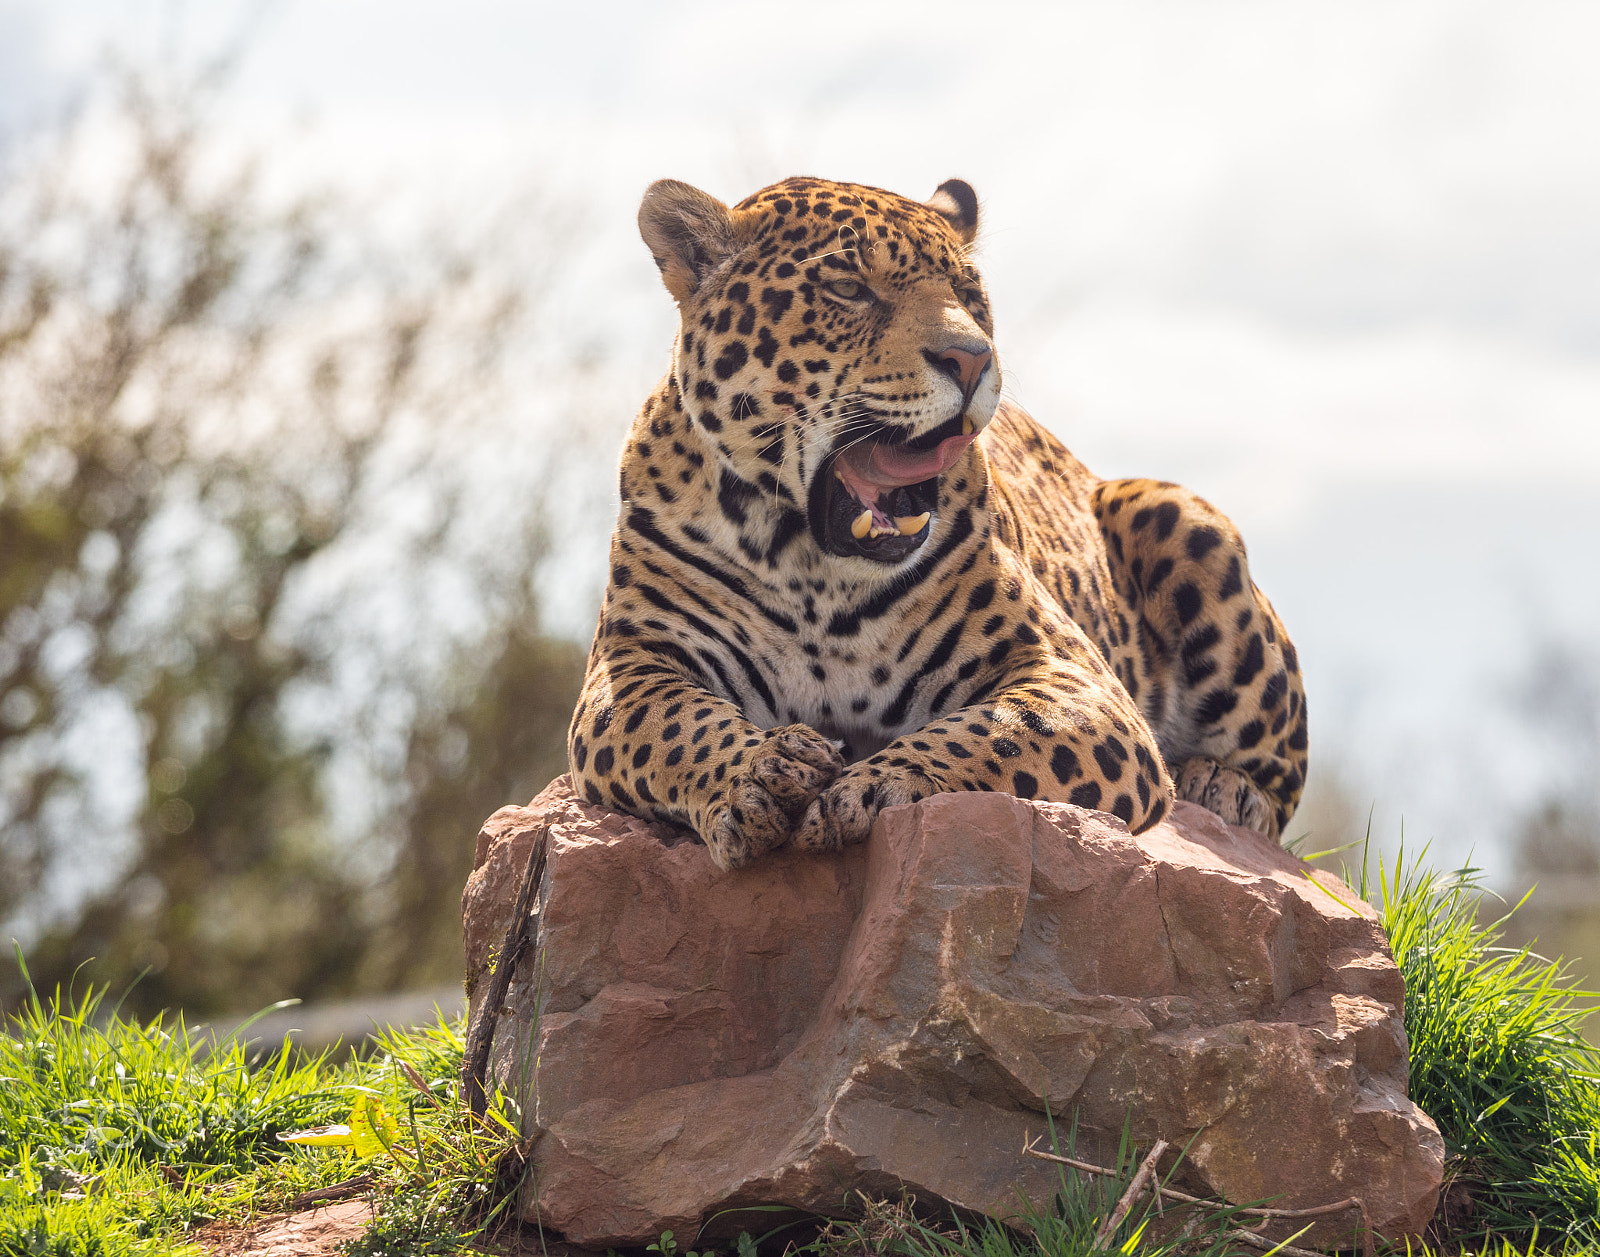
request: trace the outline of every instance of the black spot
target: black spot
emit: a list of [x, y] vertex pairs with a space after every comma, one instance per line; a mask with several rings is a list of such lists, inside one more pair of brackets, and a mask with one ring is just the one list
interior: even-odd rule
[[1177, 587], [1174, 593], [1174, 603], [1182, 626], [1188, 626], [1199, 613], [1203, 604], [1202, 596], [1198, 588], [1192, 583], [1186, 582]]
[[1237, 693], [1231, 689], [1219, 687], [1206, 694], [1201, 701], [1196, 711], [1195, 718], [1196, 722], [1203, 726], [1219, 721], [1236, 707], [1238, 699]]
[[724, 346], [721, 354], [713, 364], [713, 370], [719, 379], [727, 380], [746, 365], [749, 356], [747, 349], [743, 342], [738, 340], [731, 340]]
[[1021, 755], [1021, 748], [1017, 743], [1007, 738], [995, 738], [991, 744], [994, 753], [1002, 758], [1012, 758]]
[[794, 294], [791, 290], [768, 287], [763, 289], [760, 299], [769, 320], [775, 322], [783, 316], [791, 306]]
[[632, 764], [635, 769], [641, 768], [650, 760], [653, 746], [649, 743], [643, 743], [635, 752], [632, 759]]
[[1086, 782], [1072, 790], [1069, 796], [1069, 801], [1075, 805], [1086, 808], [1093, 809], [1098, 808], [1103, 794], [1098, 783], [1092, 782]]
[[1194, 529], [1189, 533], [1186, 543], [1186, 549], [1190, 559], [1199, 562], [1222, 542], [1221, 534], [1215, 529], [1209, 526], [1202, 526]]
[[1185, 669], [1185, 682], [1192, 688], [1216, 670], [1215, 663], [1201, 656], [1219, 641], [1222, 636], [1216, 626], [1208, 624], [1200, 628], [1185, 640], [1181, 653]]
[[609, 774], [614, 764], [614, 753], [612, 748], [608, 746], [600, 747], [595, 753], [594, 760], [595, 772], [600, 775]]
[[1093, 755], [1104, 777], [1110, 781], [1117, 781], [1122, 774], [1125, 754], [1121, 757], [1116, 756], [1110, 746], [1106, 744], [1099, 744], [1094, 747]]
[[724, 468], [721, 472], [718, 493], [718, 500], [723, 514], [736, 525], [742, 525], [748, 520], [743, 506], [758, 495], [758, 490], [754, 486]]
[[1264, 667], [1264, 651], [1263, 640], [1260, 634], [1253, 634], [1246, 649], [1245, 655], [1237, 667], [1233, 677], [1233, 683], [1238, 686], [1248, 685]]
[[989, 606], [995, 594], [995, 583], [991, 580], [986, 580], [975, 586], [969, 595], [966, 609], [968, 613], [975, 612]]
[[670, 767], [675, 766], [682, 760], [685, 749], [682, 745], [671, 748], [665, 757], [663, 762], [665, 766]]
[[1013, 776], [1013, 793], [1020, 798], [1032, 798], [1036, 796], [1038, 785], [1037, 780], [1032, 774], [1019, 770]]
[[1263, 689], [1260, 702], [1261, 709], [1265, 711], [1271, 711], [1283, 698], [1288, 688], [1287, 674], [1281, 670], [1267, 680]]
[[1131, 823], [1133, 812], [1133, 802], [1130, 796], [1124, 793], [1118, 795], [1109, 810], [1111, 814], [1116, 816], [1125, 823]]
[[1051, 770], [1059, 784], [1065, 785], [1081, 772], [1077, 755], [1067, 745], [1057, 745], [1054, 749], [1051, 760]]
[[1225, 601], [1242, 592], [1243, 588], [1242, 570], [1238, 556], [1234, 556], [1230, 561], [1228, 571], [1218, 591], [1220, 599]]
[[641, 705], [632, 712], [623, 726], [623, 732], [629, 734], [635, 732], [643, 722], [649, 712], [648, 706]]

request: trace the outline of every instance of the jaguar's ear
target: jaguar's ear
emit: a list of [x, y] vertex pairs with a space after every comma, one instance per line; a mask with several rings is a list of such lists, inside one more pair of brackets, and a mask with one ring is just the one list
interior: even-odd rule
[[965, 244], [971, 244], [976, 237], [978, 224], [978, 199], [972, 187], [963, 180], [951, 179], [941, 184], [925, 204], [946, 219]]
[[679, 303], [686, 301], [708, 274], [737, 248], [740, 242], [739, 219], [724, 203], [695, 187], [676, 180], [658, 180], [646, 190], [638, 215], [639, 230], [661, 273], [665, 285]]

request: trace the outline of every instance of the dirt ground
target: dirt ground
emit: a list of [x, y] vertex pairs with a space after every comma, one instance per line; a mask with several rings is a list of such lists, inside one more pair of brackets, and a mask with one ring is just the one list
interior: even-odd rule
[[[212, 1257], [335, 1257], [341, 1244], [359, 1236], [373, 1219], [373, 1206], [366, 1200], [344, 1200], [292, 1213], [266, 1216], [245, 1227], [210, 1226], [201, 1231], [194, 1237]], [[484, 1252], [502, 1257], [603, 1257], [598, 1251], [556, 1242], [541, 1243], [536, 1230], [504, 1237], [502, 1242], [486, 1246]]]

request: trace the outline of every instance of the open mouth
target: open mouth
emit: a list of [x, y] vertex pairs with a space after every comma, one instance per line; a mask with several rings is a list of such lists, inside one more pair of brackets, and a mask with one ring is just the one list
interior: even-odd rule
[[963, 416], [959, 416], [911, 441], [895, 441], [898, 432], [885, 426], [879, 434], [856, 438], [828, 458], [814, 482], [809, 503], [812, 527], [824, 549], [837, 555], [863, 557], [883, 563], [899, 563], [917, 549], [927, 537], [937, 512], [939, 479], [953, 465], [977, 436]]

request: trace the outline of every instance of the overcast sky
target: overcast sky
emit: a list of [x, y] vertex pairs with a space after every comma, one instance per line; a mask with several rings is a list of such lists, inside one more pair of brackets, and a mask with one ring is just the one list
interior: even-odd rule
[[[1378, 830], [1434, 839], [1444, 857], [1485, 848], [1534, 780], [1503, 695], [1547, 632], [1591, 650], [1600, 632], [1600, 128], [1600, 5], [1528, 2], [1153, 2], [1014, 4], [513, 3], [295, 0], [269, 5], [0, 0], [0, 124], [19, 128], [57, 108], [109, 47], [134, 58], [193, 58], [247, 32], [249, 47], [229, 114], [241, 137], [269, 144], [297, 177], [331, 178], [443, 212], [466, 212], [531, 179], [586, 207], [585, 283], [572, 295], [574, 327], [610, 329], [623, 393], [642, 392], [665, 365], [673, 314], [633, 227], [639, 192], [656, 176], [686, 178], [731, 201], [787, 173], [815, 173], [924, 195], [953, 174], [970, 180], [984, 199], [983, 253], [1010, 391], [1102, 475], [1150, 474], [1185, 481], [1235, 518], [1250, 544], [1254, 571], [1303, 649], [1317, 763], [1337, 762], [1377, 806]], [[564, 574], [583, 594], [566, 600], [580, 633], [602, 576], [602, 536], [577, 544]], [[615, 438], [631, 416], [619, 402]]]

